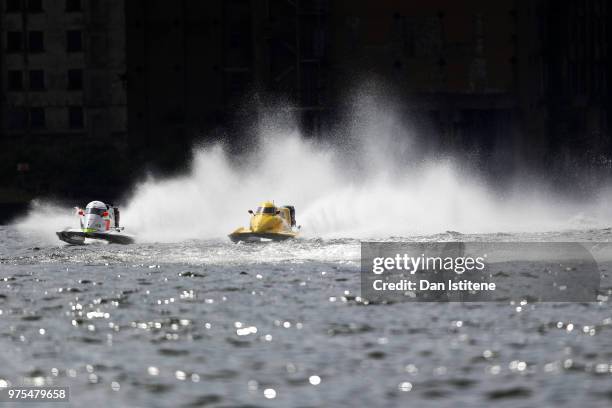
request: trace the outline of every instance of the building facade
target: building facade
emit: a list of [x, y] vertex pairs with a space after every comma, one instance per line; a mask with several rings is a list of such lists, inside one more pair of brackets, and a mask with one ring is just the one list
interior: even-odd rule
[[1, 85], [2, 93], [0, 131], [6, 137], [14, 137], [52, 135], [76, 135], [95, 138], [107, 138], [111, 136], [124, 136], [127, 128], [127, 109], [125, 79], [125, 29], [123, 0], [3, 0], [0, 7], [1, 41], [0, 51]]
[[175, 161], [188, 156], [195, 139], [239, 138], [245, 128], [231, 129], [237, 123], [253, 124], [268, 100], [283, 99], [291, 109], [299, 110], [298, 116], [316, 123], [327, 105], [324, 82], [325, 34], [327, 1], [295, 1], [219, 0], [208, 1], [186, 0], [169, 1], [153, 0], [131, 0], [126, 2], [129, 120], [130, 142], [143, 148], [134, 149], [134, 154], [143, 154], [158, 162], [167, 161], [168, 167], [175, 166]]
[[125, 57], [125, 6], [123, 0], [1, 0], [0, 6], [0, 203], [24, 202], [33, 197], [44, 195], [53, 195], [63, 198], [76, 197], [112, 197], [123, 188], [130, 163], [124, 159], [126, 152], [127, 118], [126, 68]]
[[[607, 26], [609, 7], [605, 0], [465, 0], [461, 1], [323, 0], [0, 0], [0, 181], [14, 179], [16, 173], [29, 188], [43, 180], [66, 180], [73, 185], [93, 178], [108, 161], [114, 162], [103, 179], [113, 179], [111, 189], [128, 182], [131, 170], [152, 164], [164, 171], [183, 168], [194, 144], [204, 140], [223, 140], [244, 147], [259, 119], [277, 111], [290, 111], [307, 134], [327, 136], [355, 101], [353, 90], [373, 77], [386, 87], [400, 116], [415, 124], [416, 132], [433, 151], [463, 151], [503, 174], [532, 165], [547, 169], [565, 166], [578, 156], [612, 156], [610, 129], [610, 31]], [[85, 163], [62, 167], [65, 155], [89, 155], [92, 150], [100, 152]], [[82, 174], [80, 179], [72, 179], [75, 170]], [[54, 166], [58, 177], [48, 172]], [[54, 187], [42, 185], [40, 192]]]

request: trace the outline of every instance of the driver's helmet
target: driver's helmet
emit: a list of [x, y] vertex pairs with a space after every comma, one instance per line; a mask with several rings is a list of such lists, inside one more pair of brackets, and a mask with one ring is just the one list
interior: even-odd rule
[[89, 203], [88, 203], [86, 207], [86, 209], [93, 208], [101, 209], [105, 209], [106, 211], [107, 207], [106, 204], [100, 201], [93, 201]]

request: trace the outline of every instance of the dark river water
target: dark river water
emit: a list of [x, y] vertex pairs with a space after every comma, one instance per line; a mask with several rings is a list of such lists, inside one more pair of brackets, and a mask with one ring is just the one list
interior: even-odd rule
[[[612, 405], [612, 312], [606, 296], [611, 292], [608, 264], [601, 264], [602, 283], [599, 303], [404, 303], [365, 305], [360, 299], [359, 240], [307, 240], [259, 245], [236, 245], [226, 241], [190, 241], [177, 244], [141, 244], [126, 246], [95, 244], [77, 247], [41, 242], [35, 238], [21, 235], [11, 227], [0, 227], [0, 385], [53, 385], [70, 387], [71, 406], [154, 407], [178, 406], [251, 407], [262, 406], [293, 407], [414, 407], [567, 406], [608, 407]], [[610, 230], [520, 235], [459, 236], [465, 240], [610, 241]], [[438, 240], [459, 239], [455, 233], [417, 239]]]

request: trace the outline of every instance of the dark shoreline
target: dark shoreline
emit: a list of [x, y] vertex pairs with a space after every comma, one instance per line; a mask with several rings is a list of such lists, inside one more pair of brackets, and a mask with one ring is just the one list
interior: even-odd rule
[[8, 225], [12, 221], [18, 217], [26, 214], [30, 204], [30, 202], [19, 202], [17, 203], [0, 203], [0, 225]]

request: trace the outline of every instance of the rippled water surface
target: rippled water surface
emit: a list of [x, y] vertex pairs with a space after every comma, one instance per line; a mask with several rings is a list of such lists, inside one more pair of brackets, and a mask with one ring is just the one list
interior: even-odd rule
[[[190, 241], [177, 244], [142, 244], [127, 246], [96, 244], [76, 247], [38, 242], [35, 237], [22, 236], [9, 226], [0, 229], [0, 385], [59, 385], [71, 387], [71, 406], [291, 406], [310, 407], [369, 406], [469, 407], [478, 406], [610, 406], [612, 402], [612, 313], [607, 300], [597, 303], [518, 304], [402, 303], [386, 305], [365, 305], [359, 299], [359, 240], [298, 240], [294, 242], [239, 246], [225, 241]], [[521, 235], [462, 236], [452, 233], [411, 239], [446, 240], [505, 240], [610, 241], [610, 230]], [[610, 292], [607, 265], [601, 264], [603, 296]]]

